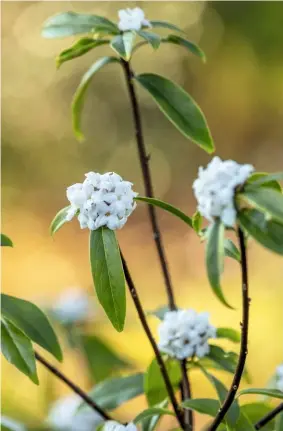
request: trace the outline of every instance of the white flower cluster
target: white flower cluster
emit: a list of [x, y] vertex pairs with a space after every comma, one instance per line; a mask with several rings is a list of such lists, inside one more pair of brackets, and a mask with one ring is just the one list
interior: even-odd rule
[[277, 367], [276, 372], [276, 388], [281, 391], [283, 392], [283, 364], [281, 364], [281, 365]]
[[100, 415], [90, 408], [86, 407], [80, 410], [78, 409], [82, 401], [80, 397], [76, 395], [71, 395], [60, 399], [55, 402], [51, 408], [47, 420], [48, 425], [53, 429], [57, 431], [95, 431], [99, 425], [103, 420]]
[[235, 223], [237, 214], [234, 202], [235, 191], [237, 187], [245, 183], [245, 182], [254, 170], [253, 166], [248, 164], [241, 165], [232, 160], [223, 161], [218, 157], [214, 157], [210, 163], [208, 164], [206, 169], [199, 167], [198, 178], [194, 181], [193, 186], [194, 193], [198, 202], [198, 209], [201, 215], [213, 223], [215, 217], [220, 217], [224, 225], [231, 228]]
[[102, 174], [90, 172], [85, 175], [86, 177], [85, 182], [75, 184], [67, 188], [67, 197], [71, 205], [66, 218], [69, 222], [77, 213], [81, 229], [88, 228], [91, 230], [95, 230], [103, 226], [105, 226], [112, 230], [121, 229], [126, 222], [128, 217], [136, 207], [136, 203], [134, 201], [134, 197], [138, 195], [132, 189], [132, 183], [123, 180], [120, 176], [113, 172]]
[[179, 359], [183, 359], [191, 357], [194, 355], [200, 358], [209, 353], [210, 347], [209, 349], [208, 338], [216, 338], [216, 328], [209, 324], [209, 313], [204, 312], [198, 313], [191, 309], [187, 310], [180, 310], [167, 312], [164, 317], [158, 328], [159, 338], [159, 349], [170, 356]]
[[71, 323], [79, 321], [83, 321], [87, 319], [90, 313], [91, 309], [89, 302], [89, 298], [85, 291], [81, 289], [75, 287], [71, 287], [63, 291], [58, 298], [52, 309], [53, 314], [57, 317], [57, 319], [64, 323]]
[[149, 21], [145, 19], [145, 15], [143, 10], [141, 8], [137, 7], [136, 8], [130, 9], [130, 8], [119, 10], [118, 15], [120, 20], [118, 24], [119, 29], [122, 31], [128, 31], [133, 30], [138, 31], [143, 27], [141, 26], [147, 27], [151, 27], [151, 25]]
[[126, 425], [119, 424], [118, 422], [114, 421], [107, 421], [104, 426], [103, 429], [103, 431], [138, 431], [137, 427], [132, 423], [130, 423]]

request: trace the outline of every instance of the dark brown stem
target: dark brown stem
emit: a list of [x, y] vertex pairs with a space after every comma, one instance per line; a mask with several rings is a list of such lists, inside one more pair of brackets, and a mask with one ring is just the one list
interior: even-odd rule
[[112, 418], [100, 407], [79, 387], [75, 384], [61, 372], [58, 369], [52, 365], [37, 352], [35, 352], [35, 357], [37, 360], [39, 362], [61, 381], [63, 382], [85, 401], [84, 402], [98, 413], [102, 417], [106, 420], [112, 420]]
[[[182, 400], [188, 399], [192, 399], [192, 395], [190, 383], [188, 376], [187, 364], [187, 360], [185, 359], [181, 361], [180, 362], [182, 375], [181, 390], [181, 394]], [[194, 427], [194, 418], [192, 410], [185, 409], [184, 414], [184, 421], [186, 425], [186, 431], [192, 431]]]
[[248, 351], [248, 345], [249, 311], [250, 300], [248, 294], [248, 274], [246, 250], [245, 239], [243, 231], [238, 227], [238, 236], [241, 255], [242, 283], [242, 307], [241, 340], [241, 344], [239, 358], [232, 383], [225, 400], [213, 422], [208, 429], [210, 431], [215, 431], [221, 423], [226, 414], [233, 402], [241, 380], [242, 375], [244, 370], [246, 359]]
[[277, 406], [277, 407], [267, 414], [260, 420], [255, 424], [255, 429], [258, 430], [262, 428], [269, 422], [273, 419], [281, 412], [283, 412], [283, 403], [282, 403]]
[[[140, 111], [133, 80], [134, 74], [131, 68], [130, 63], [122, 59], [121, 60], [124, 71], [128, 90], [130, 98], [136, 138], [137, 146], [144, 184], [146, 196], [149, 197], [154, 198], [154, 192], [151, 173], [150, 171], [149, 162], [150, 157], [147, 153], [144, 141]], [[165, 284], [169, 307], [172, 310], [176, 310], [177, 308], [174, 296], [172, 283], [164, 248], [160, 229], [158, 223], [155, 206], [148, 205], [148, 211], [154, 238], [161, 266]], [[182, 371], [182, 385], [184, 388], [190, 386], [188, 379], [187, 374]], [[188, 418], [193, 416], [192, 411], [189, 415], [185, 414]], [[193, 426], [189, 429], [193, 430]], [[181, 362], [180, 365], [182, 369]]]
[[129, 271], [126, 261], [121, 252], [122, 262], [125, 276], [131, 296], [135, 305], [138, 315], [144, 330], [151, 345], [155, 355], [158, 364], [171, 402], [175, 413], [179, 423], [182, 429], [185, 430], [182, 411], [179, 406], [176, 399], [173, 388], [170, 381], [165, 364], [159, 350], [154, 338], [149, 327], [147, 323], [145, 314], [142, 307], [140, 300], [132, 278]]

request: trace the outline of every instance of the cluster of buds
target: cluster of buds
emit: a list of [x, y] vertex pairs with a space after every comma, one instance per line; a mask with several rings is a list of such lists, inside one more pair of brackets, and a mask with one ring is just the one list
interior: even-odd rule
[[151, 27], [151, 25], [149, 21], [145, 19], [145, 15], [143, 10], [141, 8], [137, 7], [136, 8], [130, 9], [130, 8], [119, 10], [118, 15], [120, 20], [118, 24], [119, 29], [122, 31], [129, 31], [133, 30], [137, 31], [141, 30], [142, 27]]

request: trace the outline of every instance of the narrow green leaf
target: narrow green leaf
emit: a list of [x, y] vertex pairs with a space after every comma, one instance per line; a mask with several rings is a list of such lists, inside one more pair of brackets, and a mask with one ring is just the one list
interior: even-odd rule
[[63, 51], [57, 56], [56, 61], [57, 68], [58, 68], [65, 62], [81, 56], [85, 54], [94, 48], [102, 45], [109, 44], [109, 41], [107, 40], [88, 38], [84, 37], [86, 38], [82, 38], [69, 48]]
[[243, 395], [256, 394], [261, 395], [265, 395], [265, 396], [279, 399], [283, 399], [283, 392], [279, 390], [275, 389], [257, 388], [247, 388], [249, 389], [244, 389], [242, 390], [237, 393], [237, 397], [239, 397]]
[[154, 20], [149, 22], [153, 28], [164, 28], [179, 32], [184, 33], [184, 31], [180, 29], [180, 28], [173, 24], [169, 23], [165, 21], [160, 21]]
[[[262, 402], [252, 402], [254, 403], [249, 403], [241, 406], [241, 412], [245, 414], [253, 424], [257, 423], [264, 416], [270, 412], [273, 408], [273, 407]], [[274, 421], [275, 420], [271, 421], [263, 427], [262, 428], [263, 431], [273, 431], [274, 429]]]
[[236, 431], [254, 431], [255, 429], [252, 423], [246, 414], [241, 411], [240, 416], [235, 428], [233, 429]]
[[80, 14], [73, 12], [64, 12], [51, 17], [44, 23], [42, 31], [42, 36], [46, 38], [60, 38], [82, 33], [88, 33], [103, 32], [109, 34], [119, 34], [119, 30], [117, 26], [112, 22], [106, 18], [94, 15], [84, 14]]
[[103, 227], [90, 232], [90, 260], [93, 279], [98, 299], [112, 324], [119, 333], [123, 330], [124, 326], [126, 311], [125, 282], [120, 253], [114, 230]]
[[13, 243], [11, 239], [7, 236], [6, 235], [1, 233], [1, 246], [4, 246], [13, 247]]
[[196, 211], [193, 216], [192, 219], [192, 226], [196, 233], [199, 235], [201, 231], [202, 224], [203, 218], [199, 211]]
[[224, 296], [222, 290], [220, 283], [220, 278], [223, 270], [224, 254], [224, 233], [225, 231], [224, 226], [218, 218], [209, 228], [206, 235], [207, 239], [206, 248], [206, 265], [208, 277], [211, 286], [214, 292], [220, 301], [229, 308], [234, 308], [229, 305]]
[[152, 47], [155, 50], [159, 48], [161, 41], [161, 37], [157, 34], [150, 32], [141, 30], [137, 32], [137, 34], [148, 42]]
[[[153, 431], [155, 430], [157, 425], [161, 418], [161, 415], [159, 414], [153, 415], [155, 416], [144, 418], [141, 422], [141, 427], [142, 431]], [[162, 408], [163, 409], [167, 407], [168, 405], [168, 400], [166, 399], [159, 403], [152, 407]]]
[[120, 35], [114, 37], [111, 42], [110, 45], [113, 50], [121, 57], [125, 60], [127, 61], [129, 60], [131, 56], [136, 35], [135, 33], [131, 31], [127, 31]]
[[283, 255], [283, 225], [274, 221], [270, 220], [266, 220], [265, 215], [259, 211], [255, 210], [246, 209], [241, 211], [238, 215], [238, 220], [242, 228], [249, 234], [258, 242], [265, 247], [269, 249], [278, 254]]
[[161, 307], [160, 307], [155, 310], [154, 310], [147, 312], [148, 315], [152, 315], [156, 317], [160, 320], [163, 320], [166, 313], [170, 310], [168, 306], [163, 306]]
[[81, 81], [77, 89], [73, 98], [72, 105], [73, 130], [78, 140], [83, 140], [84, 136], [81, 130], [81, 114], [84, 102], [85, 95], [88, 88], [90, 84], [92, 79], [96, 72], [106, 65], [114, 62], [119, 63], [119, 59], [115, 57], [103, 57], [93, 64], [83, 76]]
[[39, 384], [36, 370], [36, 366], [33, 348], [30, 339], [16, 326], [10, 321], [6, 318], [2, 316], [1, 319], [1, 350], [6, 360], [18, 368], [22, 372], [30, 378], [35, 384]]
[[158, 414], [159, 416], [168, 415], [175, 416], [175, 414], [170, 410], [158, 407], [152, 407], [147, 409], [142, 412], [134, 419], [134, 423], [136, 423], [136, 424], [147, 418], [149, 418]]
[[[162, 402], [168, 395], [167, 390], [156, 359], [153, 359], [146, 372], [144, 382], [144, 390], [149, 406], [153, 406], [158, 403]], [[181, 380], [181, 376], [180, 365], [177, 361], [169, 360], [166, 363], [166, 367], [171, 383], [175, 389], [177, 388]]]
[[153, 198], [143, 197], [139, 196], [135, 198], [136, 201], [140, 201], [145, 202], [151, 205], [153, 205], [160, 208], [165, 210], [181, 219], [182, 220], [191, 227], [192, 227], [192, 219], [177, 208], [167, 203], [157, 199]]
[[280, 192], [282, 191], [281, 187], [278, 181], [281, 181], [283, 178], [283, 174], [282, 172], [271, 174], [259, 172], [254, 172], [248, 179], [245, 186], [245, 190], [252, 189], [256, 187], [263, 187], [272, 188]]
[[69, 220], [66, 219], [67, 215], [67, 214], [71, 206], [67, 206], [59, 211], [55, 216], [50, 225], [50, 227], [49, 229], [52, 236]]
[[197, 104], [185, 90], [170, 80], [158, 75], [152, 74], [142, 74], [135, 77], [139, 84], [149, 92], [157, 104], [160, 109], [164, 114], [186, 138], [188, 138], [205, 150], [206, 152], [211, 153], [214, 151], [214, 144], [205, 118], [201, 110]]
[[11, 321], [33, 341], [42, 347], [54, 356], [57, 360], [62, 361], [63, 355], [56, 335], [46, 316], [36, 305], [28, 301], [4, 294], [1, 294], [1, 311], [3, 315]]
[[143, 393], [143, 374], [141, 373], [132, 375], [108, 379], [96, 385], [91, 391], [89, 395], [101, 408], [108, 410], [112, 410], [118, 407], [124, 403], [134, 398]]
[[193, 54], [197, 56], [204, 62], [206, 61], [206, 57], [205, 54], [198, 45], [183, 38], [177, 35], [170, 35], [165, 38], [162, 38], [162, 43], [172, 43], [172, 44], [181, 46], [187, 49]]
[[219, 411], [220, 405], [219, 401], [215, 399], [201, 398], [197, 399], [191, 399], [183, 401], [181, 405], [185, 408], [188, 409], [196, 411], [210, 416], [215, 417]]
[[266, 214], [273, 220], [283, 224], [283, 194], [279, 192], [272, 189], [262, 188], [257, 188], [249, 191], [245, 191], [239, 195], [239, 198], [243, 198], [247, 202], [252, 205], [257, 209]]
[[278, 415], [277, 416], [275, 420], [275, 431], [283, 431], [283, 412]]
[[225, 256], [229, 257], [239, 262], [241, 262], [241, 256], [240, 252], [236, 246], [231, 239], [225, 238], [224, 241], [224, 250]]
[[240, 332], [232, 328], [220, 327], [218, 328], [217, 329], [217, 338], [223, 338], [227, 339], [236, 343], [239, 343], [241, 339], [241, 335]]

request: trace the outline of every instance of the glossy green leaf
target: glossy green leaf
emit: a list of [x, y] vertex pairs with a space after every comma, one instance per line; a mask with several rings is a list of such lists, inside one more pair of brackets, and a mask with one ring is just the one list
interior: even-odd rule
[[219, 410], [220, 406], [220, 404], [218, 400], [214, 399], [202, 398], [198, 398], [200, 399], [191, 399], [183, 401], [181, 405], [185, 408], [188, 409], [192, 410], [214, 417], [216, 416]]
[[106, 18], [94, 15], [85, 14], [81, 14], [73, 12], [64, 12], [51, 17], [44, 23], [42, 31], [42, 36], [46, 38], [60, 38], [70, 36], [77, 34], [86, 33], [93, 33], [102, 32], [108, 34], [119, 34], [119, 30], [117, 26], [112, 22]]
[[[158, 364], [156, 360], [157, 359], [153, 359], [146, 372], [144, 382], [144, 390], [149, 406], [153, 406], [163, 401], [168, 395], [166, 387]], [[169, 360], [166, 363], [166, 367], [171, 383], [175, 389], [177, 388], [181, 380], [181, 374], [180, 365], [177, 361]]]
[[1, 415], [0, 419], [1, 431], [26, 431], [26, 429], [24, 425], [15, 420], [3, 415]]
[[[270, 411], [274, 408], [269, 405], [265, 404], [262, 402], [252, 402], [254, 403], [249, 403], [241, 406], [241, 412], [245, 414], [253, 424], [257, 423], [264, 416], [270, 412]], [[273, 431], [274, 429], [274, 419], [267, 424], [268, 425], [261, 427], [262, 431]]]
[[279, 413], [281, 414], [278, 414], [275, 420], [275, 431], [283, 431], [283, 412]]
[[257, 209], [264, 213], [273, 220], [283, 224], [283, 194], [279, 192], [272, 189], [262, 188], [258, 188], [251, 190], [245, 191], [239, 195], [239, 198], [243, 198], [243, 200], [255, 207]]
[[168, 415], [175, 416], [175, 414], [170, 410], [158, 407], [152, 407], [147, 409], [142, 412], [134, 419], [134, 423], [136, 423], [136, 424], [147, 418], [149, 418], [158, 414], [160, 416]]
[[56, 63], [58, 68], [65, 62], [81, 56], [85, 54], [96, 47], [107, 44], [109, 44], [109, 41], [107, 40], [88, 38], [84, 37], [86, 38], [82, 38], [69, 48], [63, 51], [58, 55], [56, 59]]
[[13, 247], [13, 243], [11, 239], [7, 236], [6, 235], [1, 233], [1, 246], [4, 246]]
[[278, 254], [283, 255], [283, 225], [274, 221], [270, 220], [266, 220], [265, 216], [260, 211], [247, 209], [241, 211], [238, 215], [238, 220], [242, 228], [258, 242], [265, 247]]
[[[157, 413], [157, 414], [151, 417], [147, 417], [142, 420], [140, 425], [142, 430], [143, 431], [154, 431], [156, 428], [162, 416], [161, 415]], [[163, 409], [167, 407], [168, 405], [168, 400], [166, 399], [159, 403], [152, 407], [162, 408]]]
[[171, 309], [167, 306], [163, 306], [161, 307], [160, 307], [155, 310], [154, 310], [147, 312], [148, 315], [152, 315], [158, 318], [159, 320], [163, 320], [165, 315]]
[[120, 35], [114, 37], [111, 42], [110, 45], [113, 50], [121, 57], [127, 61], [130, 59], [136, 35], [135, 33], [131, 31], [127, 31]]
[[221, 274], [223, 270], [224, 258], [224, 233], [225, 231], [224, 226], [218, 218], [208, 229], [206, 236], [207, 240], [206, 247], [206, 265], [208, 277], [211, 286], [214, 292], [218, 298], [223, 304], [229, 308], [233, 308], [228, 304], [223, 294], [220, 282]]
[[49, 229], [52, 236], [69, 220], [66, 219], [67, 215], [67, 214], [71, 206], [67, 206], [59, 211], [55, 216], [50, 225], [50, 227]]
[[184, 33], [184, 31], [180, 29], [180, 28], [173, 24], [169, 23], [165, 21], [160, 21], [154, 20], [149, 22], [153, 28], [164, 28], [179, 32]]
[[261, 395], [265, 395], [265, 396], [279, 399], [283, 399], [283, 392], [279, 390], [275, 389], [259, 388], [248, 388], [242, 390], [237, 393], [237, 397], [239, 397], [243, 395], [256, 394]]
[[11, 321], [33, 341], [45, 349], [60, 361], [62, 361], [63, 355], [56, 335], [45, 314], [34, 304], [28, 301], [4, 294], [1, 294], [1, 311], [3, 315]]
[[173, 82], [168, 79], [158, 75], [147, 73], [149, 74], [142, 74], [135, 77], [139, 84], [148, 91], [155, 101], [160, 109], [164, 114], [186, 138], [188, 138], [209, 153], [214, 152], [214, 144], [205, 118], [201, 110], [197, 104], [185, 90]]
[[157, 199], [153, 198], [143, 197], [139, 196], [135, 198], [136, 201], [140, 201], [145, 202], [151, 205], [153, 205], [162, 209], [178, 217], [179, 218], [191, 227], [192, 227], [192, 219], [177, 208], [167, 203]]
[[239, 262], [241, 262], [241, 255], [239, 250], [236, 246], [231, 239], [225, 238], [224, 241], [224, 252], [225, 256], [229, 257]]
[[72, 105], [72, 109], [73, 129], [76, 136], [78, 140], [83, 140], [84, 136], [81, 130], [81, 115], [84, 102], [85, 95], [88, 88], [94, 75], [104, 66], [108, 64], [116, 62], [116, 64], [120, 62], [118, 58], [114, 57], [103, 57], [94, 63], [83, 76], [81, 81], [77, 89], [73, 98]]
[[124, 359], [116, 352], [102, 339], [94, 335], [81, 334], [80, 339], [85, 357], [87, 363], [90, 371], [90, 373], [96, 383], [97, 383], [109, 377], [119, 370], [131, 368], [131, 364]]
[[239, 419], [233, 431], [254, 431], [255, 428], [254, 427], [252, 423], [246, 414], [241, 411]]
[[103, 227], [90, 232], [90, 260], [93, 279], [98, 299], [112, 324], [119, 333], [123, 330], [125, 321], [126, 309], [125, 282], [120, 253], [114, 230]]
[[201, 231], [203, 218], [199, 211], [196, 211], [193, 216], [192, 219], [192, 226], [196, 233], [199, 234], [200, 234]]
[[141, 30], [137, 32], [137, 34], [148, 42], [152, 47], [155, 50], [159, 48], [161, 41], [161, 37], [157, 34], [150, 32], [142, 30]]
[[198, 45], [185, 39], [184, 38], [177, 35], [170, 35], [165, 38], [162, 38], [162, 43], [172, 43], [172, 44], [181, 46], [185, 48], [191, 52], [193, 54], [199, 57], [204, 62], [206, 61], [206, 57], [205, 54]]
[[245, 186], [245, 190], [247, 190], [251, 188], [259, 187], [263, 187], [272, 188], [280, 192], [282, 191], [281, 187], [278, 181], [281, 181], [283, 178], [283, 174], [282, 172], [271, 174], [259, 172], [254, 172], [248, 179]]
[[220, 327], [218, 328], [217, 329], [217, 338], [224, 338], [236, 343], [239, 343], [241, 339], [241, 335], [240, 331], [238, 331], [232, 328]]
[[7, 360], [9, 362], [30, 378], [35, 384], [39, 384], [36, 370], [36, 366], [34, 353], [32, 345], [30, 339], [18, 328], [13, 323], [3, 316], [1, 318], [1, 349], [2, 353]]
[[130, 376], [119, 377], [108, 379], [96, 385], [90, 393], [91, 398], [102, 408], [107, 410], [111, 410], [116, 408], [128, 401], [134, 398], [143, 393], [143, 376], [142, 372], [137, 374], [129, 375]]

